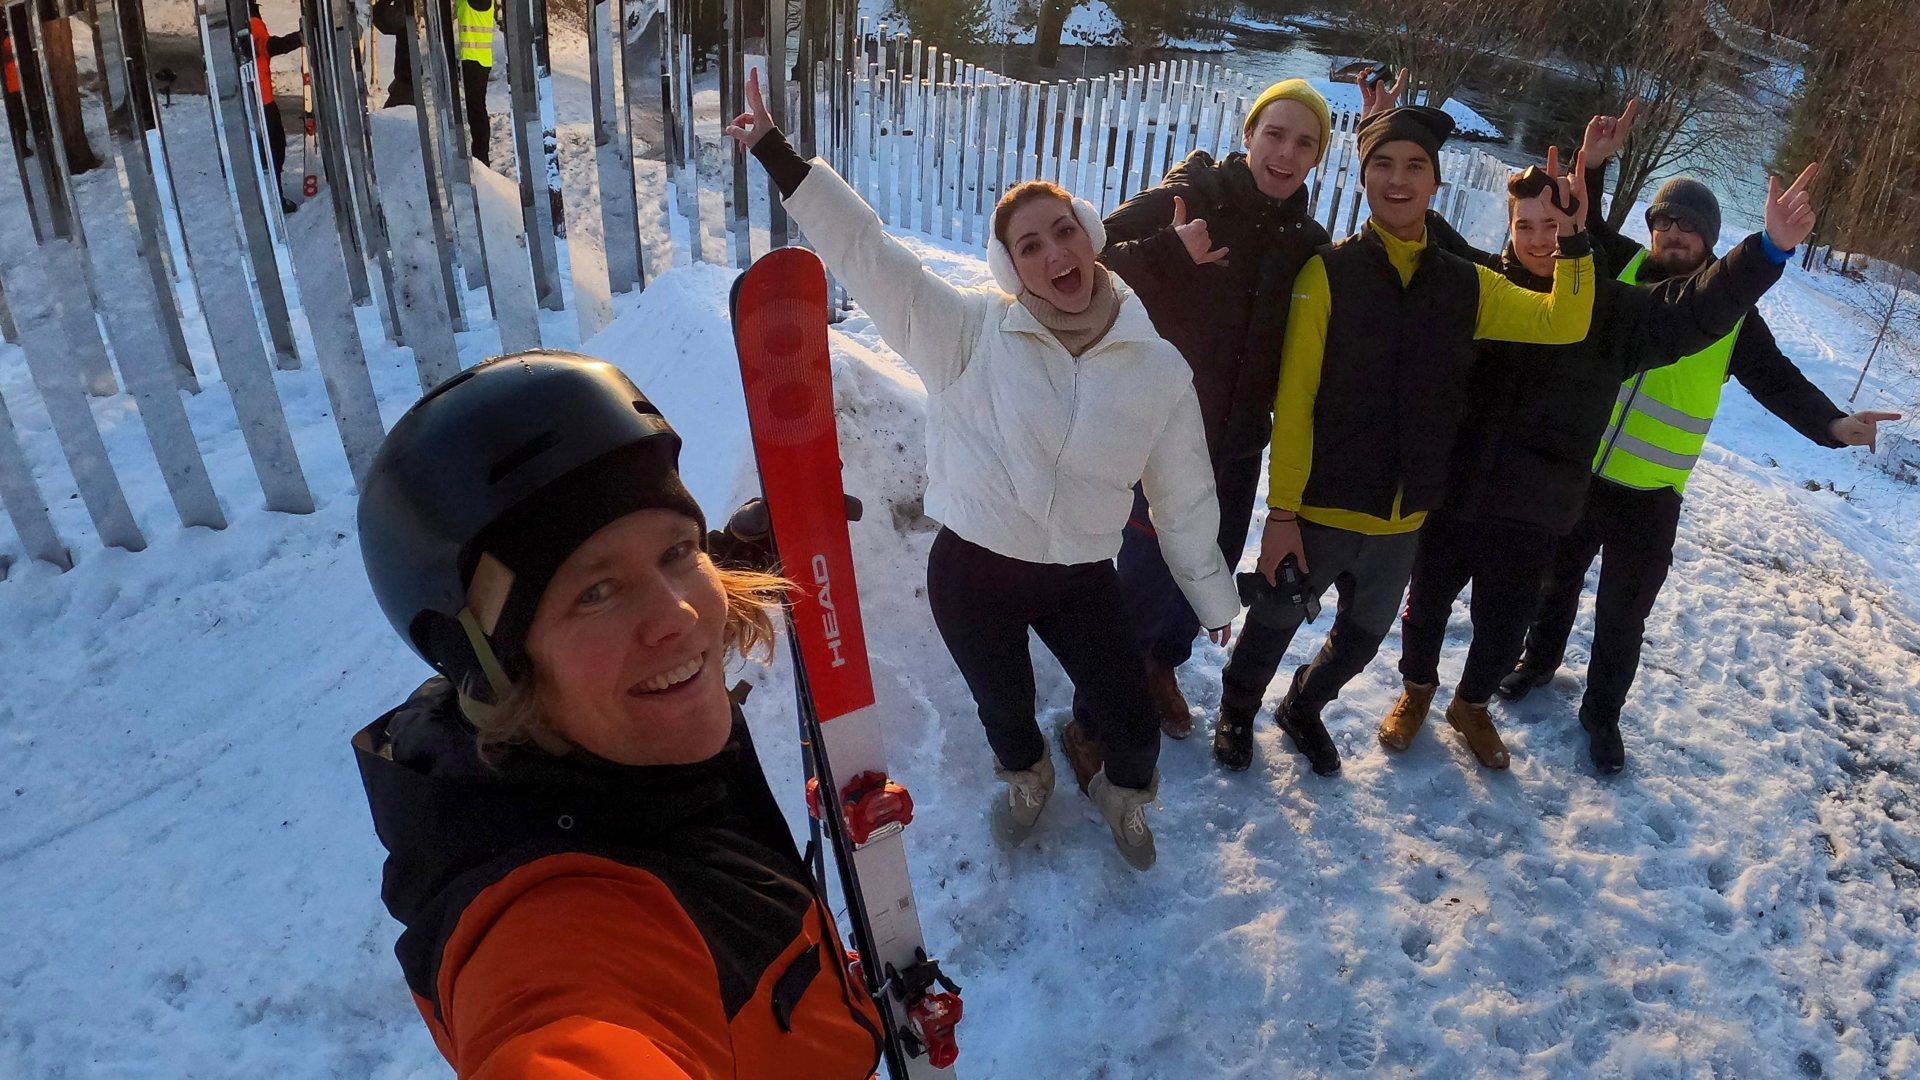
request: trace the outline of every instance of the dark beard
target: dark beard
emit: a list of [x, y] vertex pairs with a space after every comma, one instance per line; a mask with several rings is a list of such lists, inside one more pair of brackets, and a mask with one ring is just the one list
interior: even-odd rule
[[1672, 252], [1655, 255], [1650, 252], [1649, 257], [1659, 269], [1671, 277], [1682, 277], [1692, 273], [1704, 266], [1708, 260], [1708, 256], [1704, 253], [1698, 257], [1688, 256], [1680, 256]]

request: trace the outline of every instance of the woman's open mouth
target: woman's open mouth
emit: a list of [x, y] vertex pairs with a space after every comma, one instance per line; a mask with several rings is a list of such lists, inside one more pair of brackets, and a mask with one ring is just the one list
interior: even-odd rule
[[1084, 275], [1081, 269], [1075, 266], [1051, 278], [1050, 283], [1059, 295], [1068, 297], [1075, 296], [1081, 291], [1084, 280]]
[[642, 681], [629, 689], [628, 696], [645, 697], [671, 693], [690, 684], [705, 668], [706, 658], [703, 654], [668, 671]]

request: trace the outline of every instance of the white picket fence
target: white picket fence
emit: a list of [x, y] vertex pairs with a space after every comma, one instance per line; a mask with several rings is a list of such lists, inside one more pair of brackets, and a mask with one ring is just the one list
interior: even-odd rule
[[[863, 25], [852, 80], [848, 178], [887, 223], [970, 245], [983, 244], [988, 218], [1000, 192], [1026, 179], [1050, 179], [1108, 214], [1136, 192], [1157, 185], [1168, 170], [1198, 149], [1220, 158], [1240, 148], [1243, 118], [1266, 84], [1208, 62], [1181, 60], [1142, 65], [1101, 78], [1035, 83], [1007, 78], [904, 35], [889, 35], [885, 23], [869, 34]], [[1433, 205], [1466, 235], [1496, 247], [1504, 238], [1506, 165], [1481, 149], [1443, 149], [1443, 185]], [[1357, 113], [1335, 113], [1332, 140], [1322, 164], [1309, 181], [1315, 217], [1336, 237], [1351, 233], [1364, 216], [1354, 130]]]

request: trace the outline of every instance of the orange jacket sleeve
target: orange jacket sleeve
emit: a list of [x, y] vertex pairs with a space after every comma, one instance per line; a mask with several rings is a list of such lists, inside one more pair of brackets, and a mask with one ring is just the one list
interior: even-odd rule
[[479, 1080], [660, 1080], [731, 1075], [732, 1054], [715, 965], [700, 933], [663, 883], [644, 871], [588, 855], [552, 856], [520, 868], [489, 888], [469, 906], [446, 946], [438, 979], [447, 1050], [459, 1076]]

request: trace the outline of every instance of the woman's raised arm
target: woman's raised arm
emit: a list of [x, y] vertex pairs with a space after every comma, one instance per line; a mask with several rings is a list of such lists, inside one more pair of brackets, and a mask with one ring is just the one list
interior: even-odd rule
[[964, 370], [986, 310], [996, 302], [986, 290], [962, 290], [927, 269], [912, 251], [886, 233], [884, 225], [862, 198], [824, 160], [802, 160], [774, 125], [760, 89], [758, 70], [749, 73], [747, 95], [750, 111], [737, 117], [725, 132], [753, 154], [781, 190], [783, 205], [802, 229], [810, 245], [872, 319], [882, 335], [934, 391], [946, 387]]

